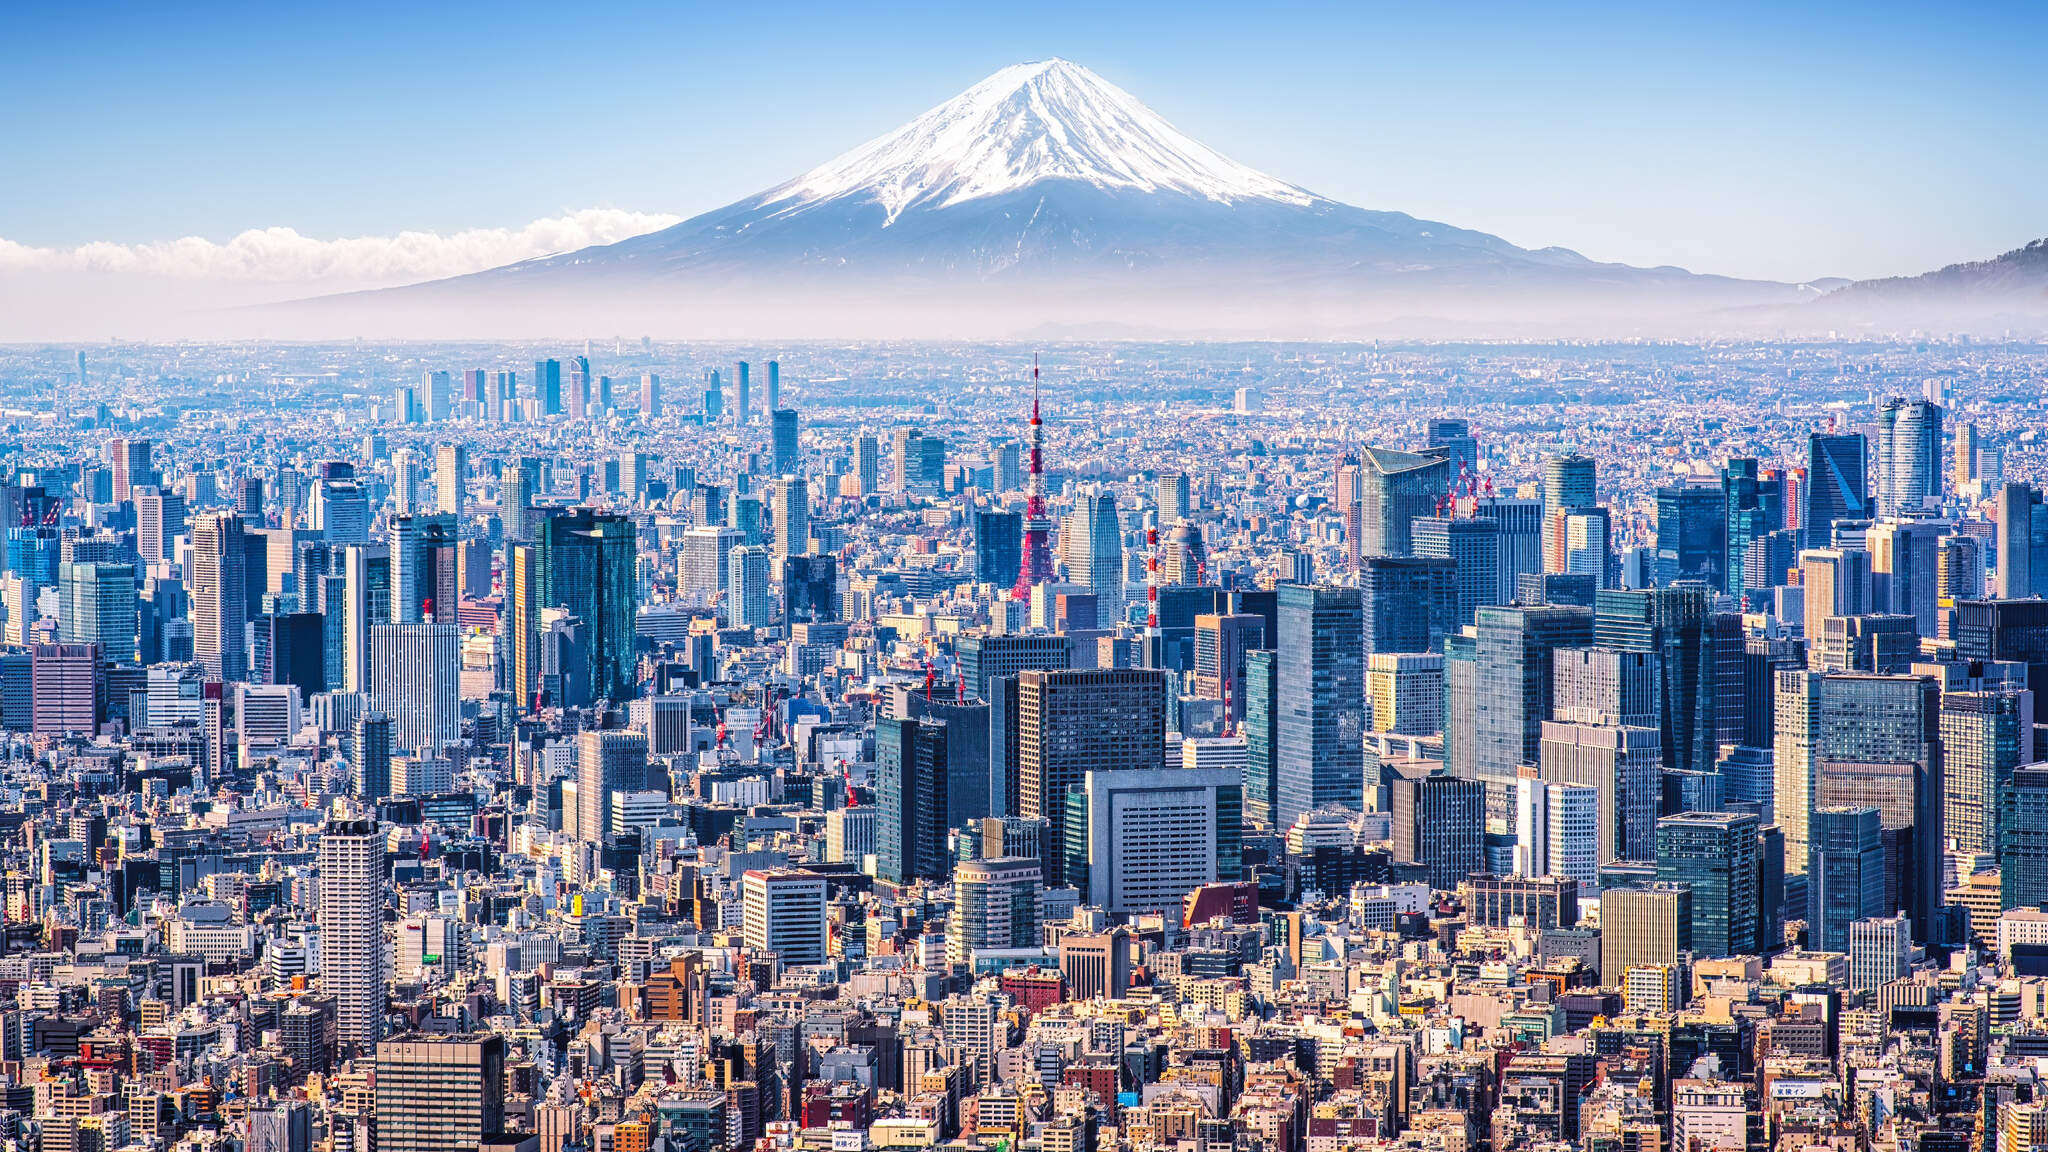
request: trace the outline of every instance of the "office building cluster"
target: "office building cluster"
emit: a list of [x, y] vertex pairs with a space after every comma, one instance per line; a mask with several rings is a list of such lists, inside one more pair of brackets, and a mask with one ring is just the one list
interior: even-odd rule
[[2020, 1152], [2048, 1136], [2048, 572], [2048, 354], [2021, 345], [1061, 346], [802, 348], [777, 361], [705, 346], [152, 346], [0, 351], [0, 867], [0, 1149], [163, 1152], [879, 1152], [1553, 1152]]

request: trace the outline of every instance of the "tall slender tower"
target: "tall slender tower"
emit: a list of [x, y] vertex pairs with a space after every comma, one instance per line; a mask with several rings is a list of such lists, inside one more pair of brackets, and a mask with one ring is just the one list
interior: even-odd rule
[[1049, 525], [1046, 509], [1043, 470], [1043, 436], [1040, 409], [1038, 360], [1034, 355], [1033, 377], [1034, 391], [1030, 428], [1030, 444], [1023, 546], [1023, 559], [1017, 582], [1012, 591], [1013, 600], [1029, 602], [1032, 587], [1053, 579], [1053, 564], [1047, 540]]
[[360, 1054], [369, 1051], [381, 1036], [386, 989], [382, 923], [384, 864], [384, 840], [374, 819], [330, 820], [318, 842], [319, 892], [323, 990], [335, 1000], [335, 1039], [342, 1052]]

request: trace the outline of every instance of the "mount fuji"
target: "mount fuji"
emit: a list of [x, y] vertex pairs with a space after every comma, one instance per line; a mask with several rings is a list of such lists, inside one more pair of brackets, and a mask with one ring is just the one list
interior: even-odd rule
[[496, 331], [594, 323], [674, 334], [762, 333], [783, 336], [992, 336], [1051, 330], [1184, 334], [1344, 335], [1534, 330], [1565, 334], [1576, 324], [1614, 333], [1732, 308], [1794, 303], [1813, 294], [1810, 288], [1595, 262], [1565, 248], [1525, 249], [1483, 232], [1337, 202], [1238, 163], [1193, 139], [1123, 90], [1076, 63], [1055, 59], [1007, 67], [900, 128], [767, 191], [646, 235], [446, 280], [302, 303], [369, 327], [399, 316], [441, 326]]

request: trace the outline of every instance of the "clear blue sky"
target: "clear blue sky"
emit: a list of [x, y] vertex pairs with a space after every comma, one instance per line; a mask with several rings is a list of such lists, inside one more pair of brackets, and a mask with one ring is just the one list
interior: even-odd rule
[[1, 15], [0, 238], [38, 245], [228, 236], [247, 227], [287, 225], [313, 236], [514, 225], [569, 209], [603, 206], [692, 214], [757, 191], [895, 126], [1006, 63], [1058, 54], [1090, 66], [1225, 154], [1334, 198], [1494, 232], [1524, 246], [1565, 245], [1599, 258], [1777, 278], [1900, 273], [2001, 252], [2048, 231], [2048, 70], [2039, 63], [2048, 11], [2043, 3], [1746, 5], [1089, 4], [609, 4], [357, 3], [299, 12], [294, 5], [12, 4]]

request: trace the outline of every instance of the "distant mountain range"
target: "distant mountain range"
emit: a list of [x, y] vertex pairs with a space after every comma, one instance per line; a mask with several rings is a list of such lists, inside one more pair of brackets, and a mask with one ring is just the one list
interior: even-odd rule
[[1769, 322], [1825, 295], [1840, 282], [1793, 285], [1595, 262], [1565, 248], [1525, 249], [1483, 232], [1339, 203], [1246, 167], [1193, 140], [1130, 95], [1082, 66], [1057, 59], [1008, 67], [906, 125], [770, 190], [643, 236], [438, 282], [303, 302], [291, 310], [366, 329], [417, 327], [421, 334], [604, 330], [797, 336], [1002, 336], [1047, 329], [1230, 335], [1450, 334], [1481, 330], [1568, 335]]

